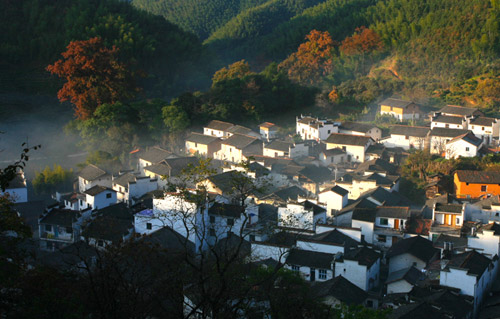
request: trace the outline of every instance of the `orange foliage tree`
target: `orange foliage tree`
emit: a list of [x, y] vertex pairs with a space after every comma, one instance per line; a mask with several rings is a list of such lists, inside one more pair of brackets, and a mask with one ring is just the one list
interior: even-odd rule
[[105, 46], [103, 40], [97, 37], [87, 40], [70, 42], [66, 51], [62, 53], [63, 58], [50, 65], [46, 69], [51, 73], [65, 79], [66, 81], [62, 88], [58, 91], [58, 97], [61, 102], [68, 100], [75, 105], [75, 115], [78, 119], [85, 120], [91, 118], [98, 106], [107, 103], [111, 104], [126, 99], [132, 98], [138, 90], [134, 84], [132, 75], [127, 69], [124, 64], [118, 61], [118, 48], [114, 46], [110, 49]]
[[335, 43], [332, 39], [328, 31], [323, 32], [316, 30], [312, 30], [306, 37], [307, 41], [301, 44], [296, 52], [292, 54], [280, 64], [280, 68], [284, 68], [288, 70], [288, 76], [294, 81], [305, 84], [313, 84], [320, 79], [320, 77], [332, 72], [332, 53]]
[[357, 55], [361, 55], [362, 59], [362, 68], [364, 71], [365, 54], [375, 51], [383, 50], [383, 43], [380, 37], [377, 33], [372, 30], [363, 26], [355, 29], [355, 33], [350, 37], [346, 37], [342, 42], [340, 47], [340, 51], [344, 54], [350, 56]]

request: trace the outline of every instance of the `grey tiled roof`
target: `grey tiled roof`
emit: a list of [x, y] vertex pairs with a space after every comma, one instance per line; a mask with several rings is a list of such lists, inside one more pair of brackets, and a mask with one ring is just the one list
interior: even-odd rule
[[79, 176], [86, 180], [91, 181], [92, 181], [107, 174], [104, 170], [92, 164], [89, 164], [84, 168], [80, 171]]
[[495, 184], [500, 184], [500, 172], [492, 171], [482, 171], [462, 170], [458, 170], [454, 173], [456, 173], [459, 181], [463, 182], [472, 183]]
[[239, 149], [243, 149], [253, 143], [260, 140], [256, 138], [246, 135], [239, 134], [235, 134], [223, 141], [222, 140], [222, 144], [230, 145], [235, 147]]
[[422, 137], [420, 138], [426, 137], [430, 130], [430, 127], [410, 126], [399, 125], [395, 125], [390, 127], [390, 133], [396, 135], [400, 135], [416, 137]]
[[283, 141], [275, 140], [273, 141], [264, 147], [267, 149], [276, 150], [284, 152], [289, 152], [290, 148], [290, 146], [293, 146], [293, 143]]
[[425, 238], [418, 236], [406, 238], [397, 242], [391, 247], [387, 253], [387, 258], [390, 258], [407, 253], [412, 255], [427, 263], [438, 253], [437, 249], [433, 247], [433, 243]]
[[371, 139], [372, 141], [371, 137], [346, 134], [336, 133], [332, 133], [326, 140], [327, 143], [330, 143], [342, 145], [349, 145], [364, 146], [368, 144]]
[[215, 141], [219, 140], [219, 138], [214, 136], [206, 135], [198, 133], [192, 132], [186, 139], [186, 141], [200, 144], [207, 145]]
[[450, 124], [461, 124], [463, 123], [463, 119], [462, 117], [452, 116], [443, 115], [439, 115], [432, 119], [433, 122], [445, 123]]
[[71, 227], [73, 222], [80, 216], [80, 212], [71, 210], [64, 209], [54, 208], [43, 217], [40, 219], [40, 223], [43, 224], [56, 225], [66, 227]]
[[231, 127], [234, 126], [232, 123], [225, 122], [217, 120], [212, 120], [212, 121], [208, 123], [205, 127], [205, 128], [209, 128], [215, 130], [225, 131]]
[[322, 282], [317, 282], [312, 286], [312, 290], [315, 295], [320, 298], [323, 298], [331, 296], [345, 304], [350, 305], [362, 305], [367, 298], [368, 298], [368, 294], [363, 290], [352, 283], [340, 275], [330, 280]]
[[331, 269], [331, 264], [334, 259], [334, 254], [330, 254], [326, 253], [311, 251], [296, 249], [291, 249], [288, 255], [286, 260], [286, 264], [291, 265], [295, 265], [308, 267], [312, 267], [318, 269]]
[[467, 131], [469, 130], [455, 129], [446, 128], [434, 127], [430, 132], [430, 136], [447, 137], [453, 138], [467, 133], [471, 131]]
[[367, 124], [358, 122], [343, 122], [339, 128], [339, 129], [344, 130], [359, 132], [365, 133], [374, 128], [376, 128], [376, 126], [371, 124]]
[[110, 191], [115, 192], [115, 191], [106, 187], [100, 186], [101, 185], [96, 185], [92, 187], [84, 192], [86, 194], [91, 196], [95, 196], [107, 190]]
[[482, 117], [480, 116], [470, 120], [470, 124], [472, 125], [487, 126], [492, 126], [492, 124], [498, 119], [493, 118], [485, 117]]
[[151, 147], [143, 154], [139, 156], [139, 158], [152, 163], [158, 163], [167, 158], [173, 155], [172, 153], [159, 147]]
[[440, 112], [444, 114], [455, 114], [461, 116], [470, 116], [474, 114], [479, 109], [475, 108], [470, 108], [458, 106], [453, 106], [449, 105], [444, 107], [438, 112]]
[[392, 98], [388, 98], [379, 103], [381, 105], [382, 105], [400, 108], [405, 108], [414, 102], [411, 101], [408, 101], [400, 99]]
[[471, 251], [459, 254], [453, 255], [448, 263], [445, 267], [445, 269], [451, 267], [463, 269], [467, 269], [469, 274], [477, 275], [479, 277], [481, 276], [491, 263], [491, 260], [487, 257], [473, 250]]

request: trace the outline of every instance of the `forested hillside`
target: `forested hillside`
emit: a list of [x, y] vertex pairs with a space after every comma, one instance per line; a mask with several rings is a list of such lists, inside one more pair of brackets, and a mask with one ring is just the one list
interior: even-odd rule
[[187, 70], [196, 78], [199, 72], [197, 63], [202, 51], [201, 43], [195, 35], [184, 31], [160, 17], [136, 9], [127, 3], [111, 0], [60, 0], [56, 1], [42, 0], [30, 0], [20, 1], [0, 0], [1, 5], [0, 16], [0, 66], [2, 70], [0, 80], [4, 89], [16, 89], [27, 85], [37, 79], [44, 83], [48, 75], [44, 68], [57, 59], [72, 40], [86, 40], [93, 37], [101, 37], [109, 48], [115, 44], [119, 49], [121, 61], [143, 75], [142, 81], [159, 91], [175, 94], [176, 90], [191, 85], [185, 76]]
[[184, 29], [193, 32], [202, 39], [209, 37], [211, 33], [244, 10], [260, 5], [269, 0], [131, 0], [131, 3], [136, 7], [150, 12], [154, 14], [162, 16], [169, 21], [178, 25]]

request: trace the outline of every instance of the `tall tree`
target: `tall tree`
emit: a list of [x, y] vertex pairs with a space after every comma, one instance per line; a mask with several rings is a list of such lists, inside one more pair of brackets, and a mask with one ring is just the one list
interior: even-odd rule
[[316, 30], [312, 30], [306, 37], [307, 41], [301, 44], [296, 52], [292, 54], [280, 64], [280, 67], [288, 70], [288, 74], [291, 79], [297, 82], [310, 85], [313, 84], [319, 80], [321, 76], [325, 75], [332, 71], [332, 51], [335, 44], [328, 31], [323, 32]]
[[356, 28], [355, 33], [350, 37], [346, 37], [342, 42], [340, 49], [343, 54], [350, 56], [356, 55], [360, 55], [362, 60], [362, 69], [364, 73], [364, 69], [365, 55], [371, 52], [376, 51], [383, 49], [383, 43], [379, 35], [374, 31], [363, 26]]
[[80, 41], [73, 41], [67, 46], [67, 50], [62, 53], [63, 59], [58, 60], [53, 64], [46, 67], [48, 71], [66, 80], [66, 82], [58, 93], [58, 97], [60, 101], [71, 101], [75, 106], [75, 114], [78, 119], [85, 120], [91, 118], [99, 105], [106, 103], [110, 104], [132, 98], [138, 90], [135, 86], [131, 72], [127, 69], [125, 65], [118, 60], [118, 48], [114, 46], [110, 49], [105, 46], [102, 39], [96, 37], [88, 40]]

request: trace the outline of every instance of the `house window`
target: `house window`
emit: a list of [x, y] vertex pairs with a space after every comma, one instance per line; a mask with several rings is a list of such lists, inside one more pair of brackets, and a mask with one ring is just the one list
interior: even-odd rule
[[386, 241], [386, 236], [384, 235], [378, 235], [378, 241], [382, 243], [385, 243]]
[[328, 130], [328, 134], [332, 133], [331, 132], [331, 130]]
[[214, 228], [210, 228], [209, 230], [209, 234], [211, 237], [215, 237], [216, 236], [215, 229]]
[[45, 225], [45, 231], [50, 232], [52, 231], [52, 226], [50, 225]]
[[319, 272], [319, 279], [326, 279], [327, 277], [327, 270], [323, 269], [320, 269]]
[[334, 157], [331, 157], [331, 163], [335, 162], [334, 161]]
[[405, 136], [405, 139], [408, 140], [409, 140], [409, 136]]
[[256, 239], [255, 235], [250, 235], [250, 240], [251, 242], [255, 242], [256, 240]]
[[449, 124], [445, 124], [445, 128], [449, 128]]
[[111, 192], [110, 194], [109, 192], [107, 195], [106, 193], [106, 198], [111, 198], [112, 196]]
[[366, 306], [369, 308], [373, 308], [373, 300], [367, 300], [366, 302]]
[[99, 247], [103, 247], [104, 245], [104, 244], [103, 240], [98, 240], [97, 244], [98, 244]]
[[485, 127], [482, 127], [483, 132], [485, 129]]
[[230, 218], [228, 218], [227, 221], [227, 225], [230, 226], [234, 226], [234, 219]]
[[342, 150], [345, 151], [346, 151], [346, 146], [342, 146]]
[[66, 227], [65, 231], [66, 229], [66, 233], [72, 234], [73, 232], [73, 231], [72, 227]]
[[384, 225], [384, 226], [388, 225], [388, 219], [386, 218], [380, 218], [380, 222], [379, 220], [380, 225]]
[[216, 221], [216, 220], [215, 216], [210, 216], [210, 223], [215, 223]]
[[487, 190], [487, 185], [481, 185], [481, 192], [486, 192]]
[[152, 228], [152, 224], [151, 223], [147, 223], [146, 226], [147, 230], [151, 230]]
[[464, 149], [468, 152], [470, 149], [471, 148], [467, 147]]
[[300, 269], [300, 267], [296, 265], [291, 265], [292, 272], [293, 271], [298, 272]]
[[460, 218], [457, 217], [456, 219], [456, 223], [457, 225], [460, 224]]
[[197, 148], [197, 143], [195, 141], [195, 148]]
[[80, 205], [83, 205], [83, 202], [84, 201], [80, 200]]
[[274, 157], [278, 157], [278, 153], [276, 151], [274, 154]]

